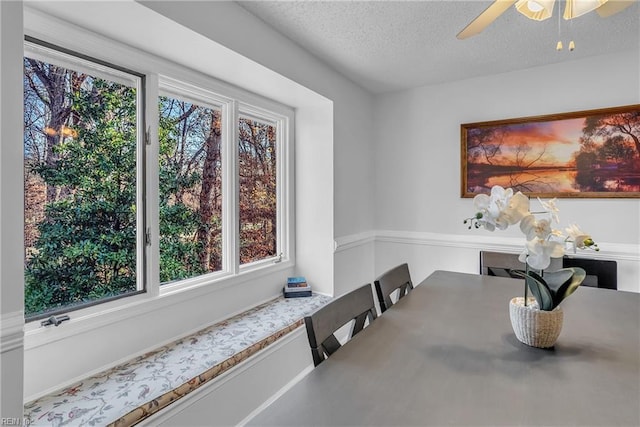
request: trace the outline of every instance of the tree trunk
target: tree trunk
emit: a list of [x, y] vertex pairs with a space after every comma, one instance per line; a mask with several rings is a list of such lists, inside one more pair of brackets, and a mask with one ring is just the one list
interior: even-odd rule
[[[26, 59], [30, 66], [25, 71], [30, 85], [42, 102], [48, 107], [49, 117], [45, 126], [46, 142], [44, 153], [44, 163], [49, 168], [55, 168], [60, 156], [54, 149], [65, 139], [62, 133], [63, 126], [68, 122], [71, 113], [71, 103], [66, 96], [68, 91], [74, 92], [79, 90], [86, 78], [86, 74], [79, 73], [32, 59]], [[46, 202], [50, 203], [58, 199], [58, 187], [51, 185], [47, 185], [46, 194]], [[35, 76], [40, 83], [36, 83]]]
[[196, 235], [202, 247], [199, 257], [200, 264], [205, 271], [211, 271], [211, 258], [213, 250], [213, 241], [211, 229], [211, 223], [216, 210], [216, 201], [214, 197], [217, 180], [217, 165], [219, 160], [221, 135], [219, 123], [219, 114], [215, 113], [212, 116], [211, 131], [205, 142], [205, 147], [206, 153], [203, 166], [202, 177], [202, 187], [199, 197], [200, 211], [200, 225]]

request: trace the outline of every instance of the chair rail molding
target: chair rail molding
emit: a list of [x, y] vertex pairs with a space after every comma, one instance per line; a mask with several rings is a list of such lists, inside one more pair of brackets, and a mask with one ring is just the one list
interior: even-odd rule
[[3, 313], [0, 318], [0, 352], [3, 353], [24, 347], [24, 311], [15, 311], [17, 312]]
[[[524, 241], [522, 237], [509, 237], [490, 235], [468, 235], [396, 230], [373, 230], [335, 238], [335, 253], [340, 252], [373, 242], [378, 243], [389, 243], [469, 249], [478, 249], [508, 252], [519, 252], [523, 249]], [[610, 259], [640, 262], [640, 246], [632, 244], [599, 242], [600, 252], [591, 251], [580, 253], [576, 253], [576, 257], [587, 257], [595, 259]]]
[[[375, 233], [375, 242], [384, 242], [436, 246], [441, 246], [470, 249], [480, 249], [513, 252], [521, 252], [525, 240], [521, 237], [478, 236], [424, 232], [380, 230]], [[600, 252], [592, 251], [576, 253], [576, 257], [587, 257], [595, 259], [612, 259], [630, 261], [640, 261], [640, 246], [631, 244], [599, 242]]]
[[334, 252], [336, 253], [347, 250], [355, 248], [369, 243], [373, 243], [376, 238], [376, 233], [373, 229], [369, 231], [367, 231], [349, 235], [335, 238], [334, 243]]

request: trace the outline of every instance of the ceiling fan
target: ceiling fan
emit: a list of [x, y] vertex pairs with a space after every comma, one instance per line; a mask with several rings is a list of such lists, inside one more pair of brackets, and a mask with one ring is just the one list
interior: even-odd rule
[[[464, 39], [476, 35], [482, 31], [510, 7], [515, 4], [517, 10], [529, 18], [535, 20], [543, 20], [551, 17], [553, 10], [555, 0], [495, 0], [491, 5], [461, 31], [457, 36], [458, 39]], [[613, 15], [623, 10], [633, 4], [637, 0], [567, 0], [563, 17], [566, 20], [572, 19], [594, 10], [603, 18]]]

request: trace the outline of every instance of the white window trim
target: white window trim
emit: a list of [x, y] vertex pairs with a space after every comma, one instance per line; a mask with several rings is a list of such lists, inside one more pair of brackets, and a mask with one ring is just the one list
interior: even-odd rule
[[[174, 304], [254, 280], [262, 276], [292, 268], [295, 264], [295, 243], [293, 141], [293, 109], [273, 101], [156, 56], [105, 38], [82, 28], [51, 18], [43, 25], [25, 27], [25, 34], [79, 53], [134, 70], [146, 76], [145, 104], [146, 124], [152, 143], [146, 146], [146, 173], [147, 187], [146, 222], [152, 233], [150, 253], [146, 258], [147, 289], [145, 293], [99, 304], [71, 312], [71, 320], [53, 328], [43, 328], [38, 321], [30, 322], [25, 325], [25, 350], [31, 349], [73, 336], [92, 331], [121, 320], [137, 317], [142, 312], [152, 312]], [[158, 123], [157, 98], [160, 90], [171, 91], [171, 85], [180, 82], [180, 89], [191, 87], [205, 90], [207, 97], [211, 94], [226, 102], [231, 101], [229, 110], [236, 116], [241, 103], [281, 117], [282, 137], [289, 141], [283, 149], [281, 165], [278, 169], [278, 178], [286, 182], [286, 188], [278, 197], [278, 208], [283, 209], [282, 224], [278, 223], [282, 258], [276, 257], [239, 267], [232, 269], [228, 266], [219, 272], [160, 286], [159, 282], [158, 217], [158, 163], [148, 159], [157, 159], [157, 129]], [[237, 204], [234, 199], [227, 209], [234, 210], [233, 215], [226, 213], [225, 217], [234, 219], [234, 225], [226, 224], [226, 228], [237, 225]], [[233, 141], [237, 141], [237, 130], [235, 125], [226, 130]], [[238, 242], [227, 243], [226, 250], [235, 253]], [[228, 126], [233, 122], [226, 120]]]
[[[38, 60], [69, 69], [85, 73], [131, 87], [136, 87], [139, 91], [138, 79], [133, 78], [129, 73], [113, 68], [107, 66], [76, 55], [41, 44], [35, 41], [27, 40], [24, 44], [25, 55]], [[45, 39], [40, 41], [48, 43]], [[113, 65], [118, 66], [115, 62]]]
[[[222, 227], [222, 255], [223, 263], [220, 271], [212, 272], [189, 278], [163, 284], [159, 283], [159, 293], [161, 294], [208, 283], [213, 280], [231, 276], [233, 272], [229, 260], [234, 252], [234, 246], [228, 243], [230, 231], [234, 229], [232, 224], [229, 220], [230, 205], [235, 199], [232, 192], [233, 186], [229, 184], [233, 177], [234, 165], [233, 160], [228, 158], [228, 145], [227, 140], [233, 136], [233, 128], [232, 124], [234, 119], [235, 100], [206, 89], [165, 76], [159, 76], [159, 95], [165, 95], [206, 107], [220, 109], [222, 118], [221, 127], [222, 142], [221, 153], [223, 166], [222, 171], [222, 187], [223, 199], [222, 216], [223, 220]], [[155, 161], [154, 168], [158, 169], [159, 165]], [[158, 158], [157, 154], [154, 159]]]
[[[278, 212], [276, 226], [278, 231], [277, 238], [277, 252], [275, 256], [245, 264], [238, 264], [239, 271], [250, 270], [268, 264], [288, 259], [290, 243], [288, 236], [289, 224], [288, 220], [289, 216], [288, 209], [291, 196], [286, 189], [293, 187], [289, 184], [289, 177], [294, 176], [289, 154], [291, 150], [292, 120], [291, 116], [283, 114], [275, 114], [271, 111], [248, 103], [239, 102], [237, 111], [238, 117], [243, 116], [276, 126], [276, 180], [277, 184], [276, 195], [276, 211]], [[235, 218], [240, 218], [238, 213]]]

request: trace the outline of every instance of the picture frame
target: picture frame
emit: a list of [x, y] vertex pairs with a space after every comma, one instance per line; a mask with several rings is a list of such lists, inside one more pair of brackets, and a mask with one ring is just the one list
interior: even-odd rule
[[640, 198], [640, 104], [624, 106], [475, 123], [461, 124], [461, 197], [468, 198], [483, 193], [488, 193], [493, 185], [512, 188], [529, 196], [548, 198]]

